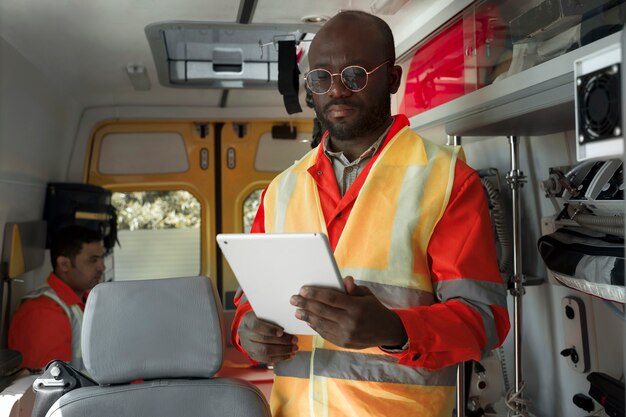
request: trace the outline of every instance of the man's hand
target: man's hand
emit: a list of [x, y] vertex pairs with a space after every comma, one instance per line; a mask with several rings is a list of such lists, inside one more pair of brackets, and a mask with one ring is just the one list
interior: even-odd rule
[[355, 349], [361, 349], [375, 346], [400, 347], [407, 341], [407, 335], [403, 325], [398, 315], [384, 306], [373, 294], [368, 287], [355, 285], [353, 277], [345, 277], [344, 282], [346, 293], [332, 289], [309, 286], [303, 286], [298, 295], [291, 296], [290, 303], [298, 308], [295, 314], [297, 318], [306, 322], [325, 339], [339, 346]]
[[254, 312], [250, 311], [244, 316], [238, 329], [239, 340], [241, 345], [251, 358], [259, 362], [266, 363], [277, 363], [284, 360], [292, 358], [297, 350], [297, 337], [286, 333], [280, 327], [265, 321], [258, 319]]

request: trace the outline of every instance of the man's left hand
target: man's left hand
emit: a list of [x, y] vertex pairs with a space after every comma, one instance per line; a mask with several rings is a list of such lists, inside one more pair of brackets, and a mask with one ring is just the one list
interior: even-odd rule
[[333, 289], [310, 286], [303, 286], [298, 295], [291, 296], [290, 303], [298, 308], [295, 314], [297, 318], [306, 322], [325, 339], [339, 346], [355, 349], [361, 349], [375, 346], [400, 347], [407, 341], [407, 335], [401, 320], [397, 314], [383, 305], [366, 286], [355, 285], [353, 277], [344, 278], [345, 293]]

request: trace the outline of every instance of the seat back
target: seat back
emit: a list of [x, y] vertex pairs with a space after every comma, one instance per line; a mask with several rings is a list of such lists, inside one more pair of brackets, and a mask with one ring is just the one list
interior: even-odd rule
[[217, 378], [213, 376], [222, 366], [225, 341], [224, 319], [221, 306], [210, 280], [204, 277], [190, 277], [159, 280], [117, 282], [100, 284], [90, 294], [84, 316], [82, 336], [83, 359], [87, 370], [98, 386], [80, 388], [69, 392], [56, 401], [46, 415], [50, 417], [99, 416], [242, 416], [270, 417], [270, 411], [263, 394], [249, 382], [226, 378]]

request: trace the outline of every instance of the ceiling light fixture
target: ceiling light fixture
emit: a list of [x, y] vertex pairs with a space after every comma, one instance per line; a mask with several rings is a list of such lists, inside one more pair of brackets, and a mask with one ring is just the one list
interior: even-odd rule
[[138, 91], [146, 91], [151, 89], [151, 83], [146, 70], [145, 66], [141, 64], [137, 64], [129, 63], [126, 67], [126, 72], [134, 89]]
[[316, 15], [309, 15], [311, 16], [306, 16], [301, 19], [302, 22], [312, 24], [322, 24], [326, 23], [329, 19], [329, 17], [328, 16]]

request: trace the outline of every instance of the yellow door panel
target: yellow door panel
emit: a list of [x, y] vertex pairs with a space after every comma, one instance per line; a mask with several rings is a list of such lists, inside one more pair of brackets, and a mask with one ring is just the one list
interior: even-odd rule
[[217, 275], [214, 234], [216, 229], [215, 216], [215, 195], [214, 154], [215, 141], [213, 129], [208, 129], [204, 137], [200, 137], [201, 129], [192, 121], [177, 122], [146, 120], [118, 122], [118, 121], [105, 122], [97, 126], [92, 134], [91, 151], [85, 174], [86, 182], [102, 186], [114, 191], [137, 191], [182, 190], [190, 192], [201, 204], [200, 257], [200, 274], [208, 276], [215, 280]]
[[[265, 121], [247, 122], [243, 128], [238, 123], [225, 123], [221, 137], [221, 164], [222, 232], [227, 233], [238, 233], [244, 231], [243, 218], [245, 200], [256, 190], [263, 190], [269, 183], [284, 167], [280, 167], [274, 171], [260, 170], [259, 166], [267, 165], [259, 158], [260, 144], [260, 138], [268, 138], [277, 122]], [[238, 286], [235, 278], [226, 261], [222, 259], [223, 283], [225, 298], [225, 307], [232, 308], [232, 298]], [[311, 138], [312, 121], [300, 121], [292, 124], [303, 137]], [[281, 148], [294, 145], [293, 141], [300, 139], [277, 140], [274, 146], [279, 153]], [[301, 145], [303, 155], [310, 147], [306, 144]]]
[[259, 194], [279, 172], [310, 149], [309, 144], [300, 142], [311, 137], [312, 125], [311, 121], [299, 121], [291, 123], [299, 133], [298, 139], [273, 139], [272, 126], [285, 125], [286, 121], [224, 121], [199, 124], [195, 121], [124, 120], [103, 122], [94, 128], [85, 174], [85, 182], [102, 186], [116, 192], [185, 190], [192, 194], [201, 204], [201, 274], [211, 277], [221, 291], [223, 304], [226, 308], [233, 307], [232, 300], [238, 284], [227, 263], [217, 255], [216, 234], [244, 232], [244, 203], [254, 193]]

